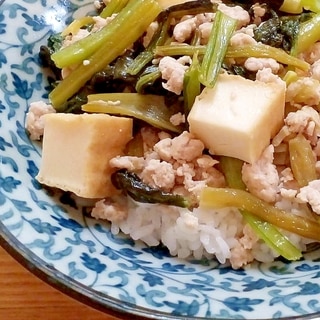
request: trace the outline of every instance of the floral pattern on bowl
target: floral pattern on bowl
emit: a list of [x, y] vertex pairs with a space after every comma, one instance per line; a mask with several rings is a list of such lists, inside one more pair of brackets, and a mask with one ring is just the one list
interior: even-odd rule
[[42, 188], [35, 179], [38, 169], [41, 153], [41, 144], [30, 141], [24, 127], [26, 112], [31, 101], [47, 100], [47, 78], [40, 68], [38, 55], [39, 49], [51, 33], [60, 31], [72, 19], [94, 9], [89, 0], [57, 0], [20, 0], [14, 3], [4, 0], [0, 7], [0, 154], [1, 160], [0, 183], [0, 233], [3, 243], [12, 253], [16, 253], [27, 267], [36, 273], [38, 269], [47, 276], [47, 281], [84, 301], [101, 309], [112, 309], [146, 317], [166, 319], [204, 318], [231, 319], [261, 319], [320, 315], [320, 249], [307, 254], [304, 260], [293, 263], [279, 261], [269, 264], [254, 264], [244, 270], [235, 270], [212, 261], [185, 261], [170, 257], [164, 247], [149, 248], [124, 236], [112, 236], [108, 223], [93, 220], [71, 195]]

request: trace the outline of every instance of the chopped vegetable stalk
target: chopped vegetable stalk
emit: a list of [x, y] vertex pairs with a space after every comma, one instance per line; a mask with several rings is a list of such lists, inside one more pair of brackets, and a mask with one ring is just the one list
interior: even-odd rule
[[280, 8], [281, 11], [293, 14], [297, 14], [301, 13], [304, 9], [309, 10], [315, 12], [320, 12], [320, 4], [318, 0], [285, 0]]
[[111, 16], [116, 13], [118, 13], [128, 4], [129, 0], [111, 0], [102, 11], [100, 14], [100, 15], [102, 18], [106, 18]]
[[86, 112], [115, 114], [133, 117], [144, 121], [158, 128], [175, 132], [181, 132], [180, 128], [175, 126], [170, 121], [170, 117], [174, 114], [165, 104], [164, 96], [154, 95], [143, 95], [135, 93], [107, 93], [105, 94], [98, 94], [88, 95], [88, 103], [82, 106], [82, 110]]
[[293, 214], [277, 208], [274, 206], [260, 199], [245, 191], [231, 188], [215, 188], [207, 187], [202, 190], [200, 197], [200, 207], [211, 207], [216, 208], [235, 207], [241, 210], [245, 210], [255, 215], [261, 219], [287, 231], [300, 235], [300, 236], [315, 240], [320, 241], [320, 223], [316, 222], [313, 220]]
[[[262, 58], [272, 58], [281, 63], [298, 68], [305, 71], [309, 69], [310, 65], [306, 62], [291, 55], [287, 54], [284, 50], [259, 43], [256, 44], [239, 46], [235, 47], [231, 47], [229, 46], [225, 55], [226, 58], [247, 58], [251, 57]], [[183, 45], [177, 44], [179, 45], [170, 45], [160, 46], [156, 48], [155, 53], [161, 56], [167, 56], [186, 55], [193, 56], [194, 52], [199, 52], [199, 55], [203, 55], [206, 50], [206, 46], [199, 46]]]
[[185, 44], [171, 44], [169, 45], [157, 46], [155, 49], [155, 54], [159, 56], [184, 56], [184, 55], [192, 57], [197, 51], [200, 56], [204, 54], [206, 50], [206, 46], [202, 45], [194, 45], [196, 46]]
[[293, 70], [288, 70], [284, 76], [283, 79], [283, 81], [285, 81], [287, 86], [288, 86], [292, 83], [298, 80], [299, 78], [296, 72], [292, 71]]
[[298, 183], [300, 187], [306, 186], [310, 181], [317, 179], [316, 164], [316, 160], [311, 147], [310, 143], [302, 134], [298, 134], [298, 135], [289, 141], [289, 149], [290, 163], [293, 174]]
[[217, 11], [215, 17], [209, 39], [200, 69], [199, 75], [199, 79], [202, 84], [210, 88], [214, 87], [216, 80], [221, 69], [222, 63], [225, 57], [231, 37], [235, 30], [238, 21], [230, 17], [220, 11]]
[[168, 30], [170, 26], [171, 22], [173, 18], [179, 19], [183, 16], [190, 15], [195, 15], [206, 12], [216, 12], [216, 5], [213, 5], [210, 0], [197, 0], [170, 6], [167, 10], [162, 12], [158, 19], [159, 25], [157, 30], [153, 36], [150, 43], [145, 50], [140, 53], [134, 60], [128, 71], [131, 75], [137, 75], [155, 56], [154, 52], [156, 47], [163, 45], [167, 41], [168, 37]]
[[66, 36], [70, 34], [76, 34], [79, 30], [85, 26], [95, 23], [93, 17], [89, 16], [86, 16], [79, 19], [76, 19], [64, 29], [61, 33], [62, 36]]
[[[84, 61], [82, 60], [87, 59], [86, 64], [82, 63], [51, 92], [50, 97], [51, 102], [58, 111], [63, 111], [59, 107], [69, 98], [73, 95], [96, 73], [102, 70], [121, 54], [141, 36], [149, 25], [156, 17], [160, 13], [161, 9], [156, 0], [137, 0], [135, 1], [130, 1], [128, 5], [122, 10], [112, 22], [100, 31], [86, 38], [85, 46], [80, 45], [76, 45], [79, 41], [73, 45], [57, 52], [55, 58], [57, 65], [63, 66]], [[98, 39], [94, 35], [99, 33]], [[69, 49], [67, 53], [63, 50]], [[144, 12], [148, 12], [147, 16]]]
[[141, 132], [138, 132], [138, 133], [134, 135], [132, 139], [128, 142], [126, 146], [125, 153], [126, 154], [129, 156], [142, 157], [144, 156], [144, 143]]
[[[255, 232], [265, 243], [282, 256], [288, 260], [292, 261], [300, 259], [302, 256], [301, 251], [292, 244], [276, 227], [252, 214], [246, 210], [240, 210], [245, 220]], [[220, 163], [221, 167], [226, 179], [228, 187], [244, 190], [246, 189], [246, 185], [244, 183], [242, 179], [241, 172], [242, 171], [243, 161], [235, 158], [227, 157], [220, 157]]]
[[296, 56], [300, 53], [311, 48], [313, 44], [320, 40], [320, 13], [315, 15], [310, 19], [300, 24], [299, 34], [298, 32], [297, 38], [292, 48], [291, 53], [292, 55]]
[[279, 10], [280, 10], [287, 13], [296, 14], [301, 13], [303, 9], [302, 8], [301, 0], [284, 0], [284, 1]]
[[137, 75], [154, 57], [154, 50], [156, 46], [164, 44], [168, 36], [167, 33], [170, 23], [169, 19], [163, 19], [158, 27], [157, 31], [152, 38], [150, 43], [145, 50], [140, 53], [133, 61], [131, 65], [130, 65], [128, 69], [128, 73], [132, 75]]
[[221, 156], [220, 159], [219, 163], [226, 180], [228, 187], [244, 190], [246, 189], [246, 186], [242, 179], [242, 168], [244, 161], [239, 159], [225, 156]]
[[122, 190], [136, 201], [144, 203], [157, 203], [176, 206], [183, 207], [188, 207], [190, 204], [187, 198], [180, 195], [165, 192], [157, 188], [152, 187], [142, 182], [140, 178], [134, 173], [132, 173], [126, 170], [119, 170], [112, 174], [111, 180], [115, 187]]
[[235, 47], [229, 47], [225, 57], [230, 58], [247, 58], [251, 57], [262, 58], [272, 58], [281, 63], [291, 66], [296, 67], [302, 70], [306, 71], [309, 69], [310, 65], [306, 62], [302, 60], [287, 54], [284, 50], [266, 45], [259, 43], [252, 45], [247, 45]]
[[146, 87], [153, 84], [157, 79], [161, 78], [161, 71], [157, 68], [153, 68], [154, 70], [152, 71], [141, 75], [136, 83], [135, 88], [138, 93], [143, 93], [145, 87]]
[[301, 0], [302, 5], [304, 9], [312, 11], [317, 13], [320, 12], [320, 4], [319, 0]]
[[[160, 12], [161, 10], [156, 0], [137, 0], [135, 1], [130, 1], [127, 6], [123, 8], [116, 17], [100, 30], [91, 34], [83, 39], [79, 40], [57, 52], [52, 55], [52, 59], [58, 67], [62, 68], [82, 62], [96, 52], [99, 48], [103, 47], [107, 53], [111, 46], [116, 44], [125, 42], [127, 43], [125, 49], [137, 39], [133, 37], [137, 32], [141, 35]], [[145, 13], [147, 9], [148, 15], [145, 15]]]
[[271, 224], [258, 218], [247, 211], [241, 209], [241, 212], [244, 218], [250, 226], [263, 241], [270, 247], [281, 255], [281, 256], [290, 261], [298, 260], [302, 258], [302, 254], [300, 250], [296, 247], [275, 227]]
[[201, 90], [201, 85], [199, 81], [199, 65], [198, 54], [196, 53], [193, 58], [192, 62], [188, 70], [185, 72], [183, 84], [184, 106], [184, 111], [186, 116], [188, 115], [192, 107], [196, 97], [200, 94]]
[[217, 8], [217, 4], [213, 4], [211, 0], [194, 0], [192, 1], [182, 1], [179, 3], [174, 4], [167, 8], [167, 12], [170, 14], [169, 18], [179, 19], [185, 16], [190, 15], [195, 15], [203, 13], [216, 12]]

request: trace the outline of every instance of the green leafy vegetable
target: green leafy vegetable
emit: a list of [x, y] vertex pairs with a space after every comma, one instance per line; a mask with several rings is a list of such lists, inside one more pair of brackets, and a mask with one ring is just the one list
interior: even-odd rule
[[320, 12], [320, 4], [318, 0], [284, 0], [282, 6], [281, 4], [280, 10], [289, 13], [293, 14], [297, 14], [302, 13], [303, 9], [315, 12], [317, 13]]
[[214, 87], [217, 77], [221, 70], [222, 63], [225, 57], [229, 44], [232, 35], [235, 30], [238, 21], [230, 17], [220, 11], [217, 11], [212, 28], [209, 39], [203, 58], [200, 69], [199, 75], [199, 79], [202, 84], [208, 87]]
[[164, 130], [168, 130], [174, 132], [181, 132], [181, 128], [175, 126], [170, 122], [170, 118], [176, 111], [168, 108], [165, 103], [165, 97], [163, 96], [147, 94], [142, 95], [137, 93], [107, 93], [105, 94], [94, 94], [88, 96], [88, 103], [82, 106], [82, 110], [86, 112], [103, 113], [116, 114], [124, 116], [128, 116], [145, 121], [153, 126]]
[[50, 35], [47, 41], [47, 47], [49, 48], [50, 54], [53, 54], [61, 49], [63, 43], [64, 37], [61, 33], [56, 33], [58, 34], [54, 34]]
[[131, 75], [136, 75], [141, 72], [142, 69], [150, 62], [151, 62], [154, 57], [154, 50], [156, 46], [164, 44], [168, 37], [168, 30], [170, 23], [167, 13], [163, 11], [158, 20], [159, 25], [157, 30], [153, 36], [149, 44], [145, 50], [144, 50], [134, 59], [129, 68], [128, 71]]
[[152, 187], [142, 182], [140, 178], [134, 173], [130, 172], [127, 170], [119, 170], [112, 174], [112, 182], [116, 188], [122, 190], [136, 201], [144, 203], [157, 203], [176, 206], [183, 207], [188, 207], [190, 204], [187, 198], [180, 195], [165, 192], [157, 188]]
[[[149, 25], [157, 16], [161, 12], [161, 8], [156, 0], [136, 0], [134, 1], [129, 1], [128, 5], [106, 26], [100, 31], [92, 34], [70, 46], [56, 52], [52, 57], [58, 67], [62, 67], [80, 63], [80, 65], [51, 92], [49, 97], [54, 107], [59, 111], [63, 111], [61, 106], [64, 102], [78, 91], [96, 73], [102, 70], [115, 59], [120, 55], [141, 36]], [[144, 12], [148, 12], [147, 16]], [[82, 63], [85, 59], [86, 63]]]
[[313, 151], [309, 141], [301, 134], [298, 134], [297, 136], [289, 140], [289, 151], [290, 163], [293, 174], [298, 183], [301, 187], [305, 186], [311, 181], [317, 179], [316, 164], [316, 159], [313, 153]]
[[192, 62], [189, 68], [186, 72], [184, 76], [183, 88], [184, 104], [184, 111], [186, 116], [188, 115], [193, 105], [196, 98], [201, 92], [201, 84], [199, 80], [199, 72], [200, 64], [198, 58], [198, 54], [196, 53], [193, 58]]
[[295, 17], [284, 17], [280, 18], [275, 14], [272, 18], [262, 23], [254, 29], [254, 38], [259, 42], [275, 47], [282, 48], [289, 53], [297, 36], [299, 31], [300, 21]]
[[[288, 260], [299, 260], [302, 256], [301, 251], [297, 248], [274, 226], [261, 218], [261, 219], [247, 210], [241, 208], [240, 211], [243, 216], [245, 220], [255, 232], [266, 244], [272, 248], [282, 256]], [[244, 190], [246, 189], [246, 185], [243, 183], [241, 170], [242, 172], [243, 161], [241, 160], [229, 157], [220, 157], [220, 164], [228, 185], [229, 187]]]
[[129, 0], [111, 0], [105, 7], [101, 12], [100, 15], [102, 18], [106, 18], [111, 16], [116, 13], [118, 13], [128, 4]]
[[[247, 58], [251, 57], [262, 58], [272, 58], [281, 63], [287, 65], [295, 67], [305, 71], [309, 70], [310, 66], [308, 63], [302, 60], [287, 53], [282, 49], [269, 46], [262, 43], [258, 43], [256, 44], [252, 44], [235, 47], [231, 47], [229, 46], [225, 55], [225, 58]], [[169, 56], [186, 55], [193, 56], [195, 52], [199, 52], [199, 55], [203, 55], [206, 50], [206, 46], [200, 46], [182, 45], [172, 45], [160, 46], [156, 48], [156, 53], [162, 56]]]
[[308, 49], [315, 43], [320, 40], [320, 13], [319, 13], [317, 14], [316, 14], [310, 19], [300, 24], [299, 32], [293, 47], [292, 48], [291, 53], [292, 55], [296, 56], [300, 53]]
[[138, 79], [136, 83], [135, 90], [136, 88], [137, 93], [143, 94], [145, 92], [149, 89], [156, 88], [155, 84], [159, 79], [161, 82], [161, 73], [158, 67], [154, 65], [151, 66], [146, 68], [139, 78]]

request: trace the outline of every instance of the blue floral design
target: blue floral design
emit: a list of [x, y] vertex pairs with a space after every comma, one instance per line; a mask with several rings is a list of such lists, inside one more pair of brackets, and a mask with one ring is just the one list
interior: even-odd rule
[[[83, 294], [82, 301], [88, 296], [98, 303], [131, 313], [139, 312], [147, 317], [154, 316], [164, 319], [206, 318], [229, 319], [267, 318], [296, 317], [312, 313], [320, 313], [320, 286], [319, 282], [320, 268], [320, 249], [310, 252], [304, 260], [292, 263], [277, 261], [268, 265], [256, 263], [245, 269], [233, 270], [228, 266], [207, 259], [184, 261], [171, 257], [163, 246], [147, 247], [124, 236], [112, 234], [109, 224], [88, 217], [87, 210], [70, 194], [42, 187], [36, 179], [40, 162], [41, 150], [39, 144], [31, 141], [25, 130], [25, 116], [30, 102], [48, 98], [48, 82], [39, 65], [38, 50], [52, 32], [63, 29], [63, 22], [68, 23], [73, 19], [75, 13], [92, 12], [92, 0], [20, 0], [14, 3], [3, 2], [0, 8], [0, 153], [1, 162], [0, 183], [0, 233], [10, 237], [11, 242], [23, 249], [29, 265], [36, 269], [40, 259], [41, 265], [56, 282], [63, 281], [63, 285], [71, 288], [76, 287], [81, 294], [84, 285], [87, 290]], [[45, 12], [50, 12], [50, 19], [46, 18]]]
[[89, 269], [96, 272], [98, 274], [102, 272], [106, 269], [106, 265], [103, 263], [101, 263], [99, 259], [90, 257], [88, 254], [84, 253], [80, 257], [83, 262], [83, 265]]

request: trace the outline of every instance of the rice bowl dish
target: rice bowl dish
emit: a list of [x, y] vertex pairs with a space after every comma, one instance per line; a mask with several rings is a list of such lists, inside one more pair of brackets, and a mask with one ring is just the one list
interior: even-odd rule
[[[317, 132], [320, 119], [315, 107], [319, 102], [319, 82], [317, 74], [317, 37], [310, 41], [311, 48], [303, 41], [307, 29], [317, 24], [318, 14], [302, 7], [299, 15], [293, 15], [282, 6], [277, 14], [272, 6], [254, 4], [247, 8], [221, 2], [188, 2], [163, 8], [156, 2], [150, 1], [150, 18], [136, 22], [137, 28], [145, 31], [133, 35], [135, 40], [128, 48], [129, 40], [109, 58], [109, 66], [95, 62], [103, 45], [98, 46], [105, 33], [111, 50], [115, 44], [107, 30], [121, 30], [146, 4], [124, 5], [119, 11], [107, 12], [113, 3], [97, 3], [101, 15], [75, 20], [63, 32], [48, 40], [49, 67], [53, 63], [62, 73], [49, 97], [51, 104], [32, 102], [28, 113], [26, 125], [32, 139], [40, 139], [44, 134], [42, 163], [37, 179], [40, 183], [75, 193], [80, 197], [99, 200], [92, 210], [92, 217], [106, 219], [112, 222], [112, 231], [116, 234], [121, 231], [152, 246], [163, 244], [168, 247], [171, 254], [183, 259], [192, 256], [197, 259], [216, 257], [220, 263], [231, 262], [232, 267], [240, 268], [255, 260], [268, 263], [281, 254], [276, 243], [264, 246], [269, 232], [255, 233], [253, 227], [237, 208], [218, 209], [212, 200], [212, 212], [203, 208], [202, 194], [204, 189], [233, 187], [221, 162], [243, 160], [238, 179], [243, 181], [243, 189], [265, 202], [292, 213], [303, 220], [310, 219], [316, 225], [318, 183], [317, 162]], [[312, 235], [300, 238], [289, 229], [279, 242], [285, 242], [295, 250], [306, 251], [307, 244], [312, 242]], [[186, 204], [172, 202], [151, 199], [156, 190], [186, 199]], [[83, 95], [82, 90], [90, 92], [80, 108], [84, 114], [78, 115], [77, 106], [69, 107], [74, 95]], [[165, 99], [165, 94], [149, 94], [151, 90], [159, 90], [159, 80], [164, 91], [171, 94], [171, 102]], [[114, 89], [112, 81], [120, 83], [123, 93], [102, 93]], [[150, 68], [155, 79], [141, 86]], [[143, 121], [136, 129], [129, 116]], [[79, 73], [86, 74], [79, 84], [74, 85]], [[248, 50], [237, 58], [229, 52]], [[141, 202], [156, 203], [145, 210]], [[250, 50], [259, 52], [256, 57], [246, 56]], [[166, 55], [169, 49], [183, 52]], [[298, 260], [299, 253], [294, 253], [290, 260]], [[274, 23], [276, 31], [265, 31]], [[133, 191], [137, 184], [140, 178], [143, 185]], [[267, 224], [269, 213], [261, 216]], [[68, 85], [77, 87], [66, 93]], [[276, 227], [284, 227], [289, 224], [283, 222]], [[104, 155], [97, 157], [101, 150], [106, 150]], [[123, 191], [124, 195], [120, 196], [115, 188]], [[108, 75], [109, 69], [113, 69], [114, 75]], [[155, 106], [164, 113], [152, 110]], [[176, 209], [184, 205], [188, 210]], [[93, 44], [89, 51], [86, 43]], [[145, 111], [134, 110], [143, 106]], [[315, 166], [311, 171], [305, 166]]]
[[[249, 270], [256, 267], [256, 262], [277, 263], [280, 253], [262, 240], [249, 225], [250, 217], [245, 219], [242, 211], [249, 208], [230, 206], [199, 205], [199, 201], [206, 200], [201, 191], [205, 188], [215, 192], [219, 189], [233, 190], [224, 171], [222, 157], [229, 159], [229, 155], [214, 154], [209, 145], [196, 136], [200, 133], [183, 129], [186, 119], [178, 112], [169, 116], [171, 125], [180, 129], [176, 132], [170, 129], [151, 126], [144, 120], [139, 120], [133, 136], [138, 135], [143, 147], [143, 154], [131, 156], [123, 149], [120, 155], [112, 157], [109, 162], [114, 170], [123, 179], [122, 173], [133, 172], [153, 189], [163, 191], [160, 196], [164, 196], [179, 195], [175, 200], [182, 201], [186, 206], [141, 202], [141, 199], [134, 199], [128, 191], [124, 192], [117, 189], [114, 196], [97, 199], [71, 195], [79, 203], [85, 204], [85, 217], [88, 213], [98, 220], [88, 220], [92, 226], [102, 220], [110, 221], [104, 232], [109, 228], [108, 237], [113, 238], [126, 234], [135, 241], [142, 240], [155, 255], [163, 250], [162, 245], [168, 249], [171, 256], [176, 256], [183, 261], [197, 261], [205, 265], [212, 262], [218, 268], [228, 268]], [[261, 78], [247, 80], [268, 83], [273, 81], [286, 88], [285, 105], [283, 123], [254, 162], [240, 159], [242, 166], [242, 179], [246, 186], [245, 192], [282, 211], [289, 212], [299, 217], [307, 217], [306, 222], [313, 221], [311, 228], [314, 235], [317, 229], [312, 229], [317, 223], [316, 215], [317, 203], [308, 196], [317, 188], [317, 178], [302, 186], [292, 172], [288, 148], [290, 139], [304, 137], [312, 150], [314, 168], [317, 175], [317, 132], [318, 115], [316, 107], [317, 103], [317, 84], [316, 73], [311, 75], [310, 70], [304, 71], [306, 64], [316, 67], [315, 50], [295, 58], [303, 63], [290, 59], [290, 68], [286, 69], [287, 63], [278, 63], [278, 72], [264, 66], [258, 70], [250, 70], [253, 74], [260, 74]], [[280, 227], [277, 227], [293, 249], [290, 260], [315, 259], [309, 251], [316, 239], [300, 235]], [[313, 91], [309, 95], [291, 96], [300, 88], [306, 88], [303, 79], [311, 82]], [[190, 59], [185, 58], [178, 63], [191, 66], [196, 57], [188, 55]], [[235, 62], [242, 65], [245, 59], [232, 57], [228, 61], [234, 68]], [[26, 123], [30, 120], [36, 100], [32, 98]], [[163, 90], [168, 90], [168, 79], [158, 78]], [[63, 224], [63, 219], [73, 219], [77, 216], [71, 211], [70, 215], [63, 213], [64, 218], [58, 221]], [[204, 43], [200, 43], [198, 47], [199, 58], [204, 54]], [[90, 100], [83, 104], [92, 107], [102, 107]], [[39, 173], [35, 169], [33, 184], [40, 180]], [[247, 25], [235, 29], [237, 36]], [[157, 67], [161, 59], [152, 60], [153, 65]], [[49, 195], [57, 190], [45, 187]], [[35, 134], [27, 123], [28, 134]], [[91, 109], [87, 114], [102, 114]], [[228, 70], [226, 75], [239, 77]], [[50, 114], [61, 113], [48, 108]], [[110, 105], [117, 105], [116, 101], [108, 100]], [[170, 98], [178, 93], [169, 91]], [[105, 263], [99, 258], [101, 268]], [[42, 109], [46, 109], [51, 104], [47, 103]], [[124, 178], [133, 178], [130, 174]], [[89, 256], [82, 255], [84, 260]], [[167, 49], [159, 46], [159, 50]], [[49, 119], [50, 115], [42, 118]], [[177, 105], [182, 102], [178, 99]], [[172, 43], [176, 45], [177, 39]], [[157, 57], [161, 56], [159, 51]]]

